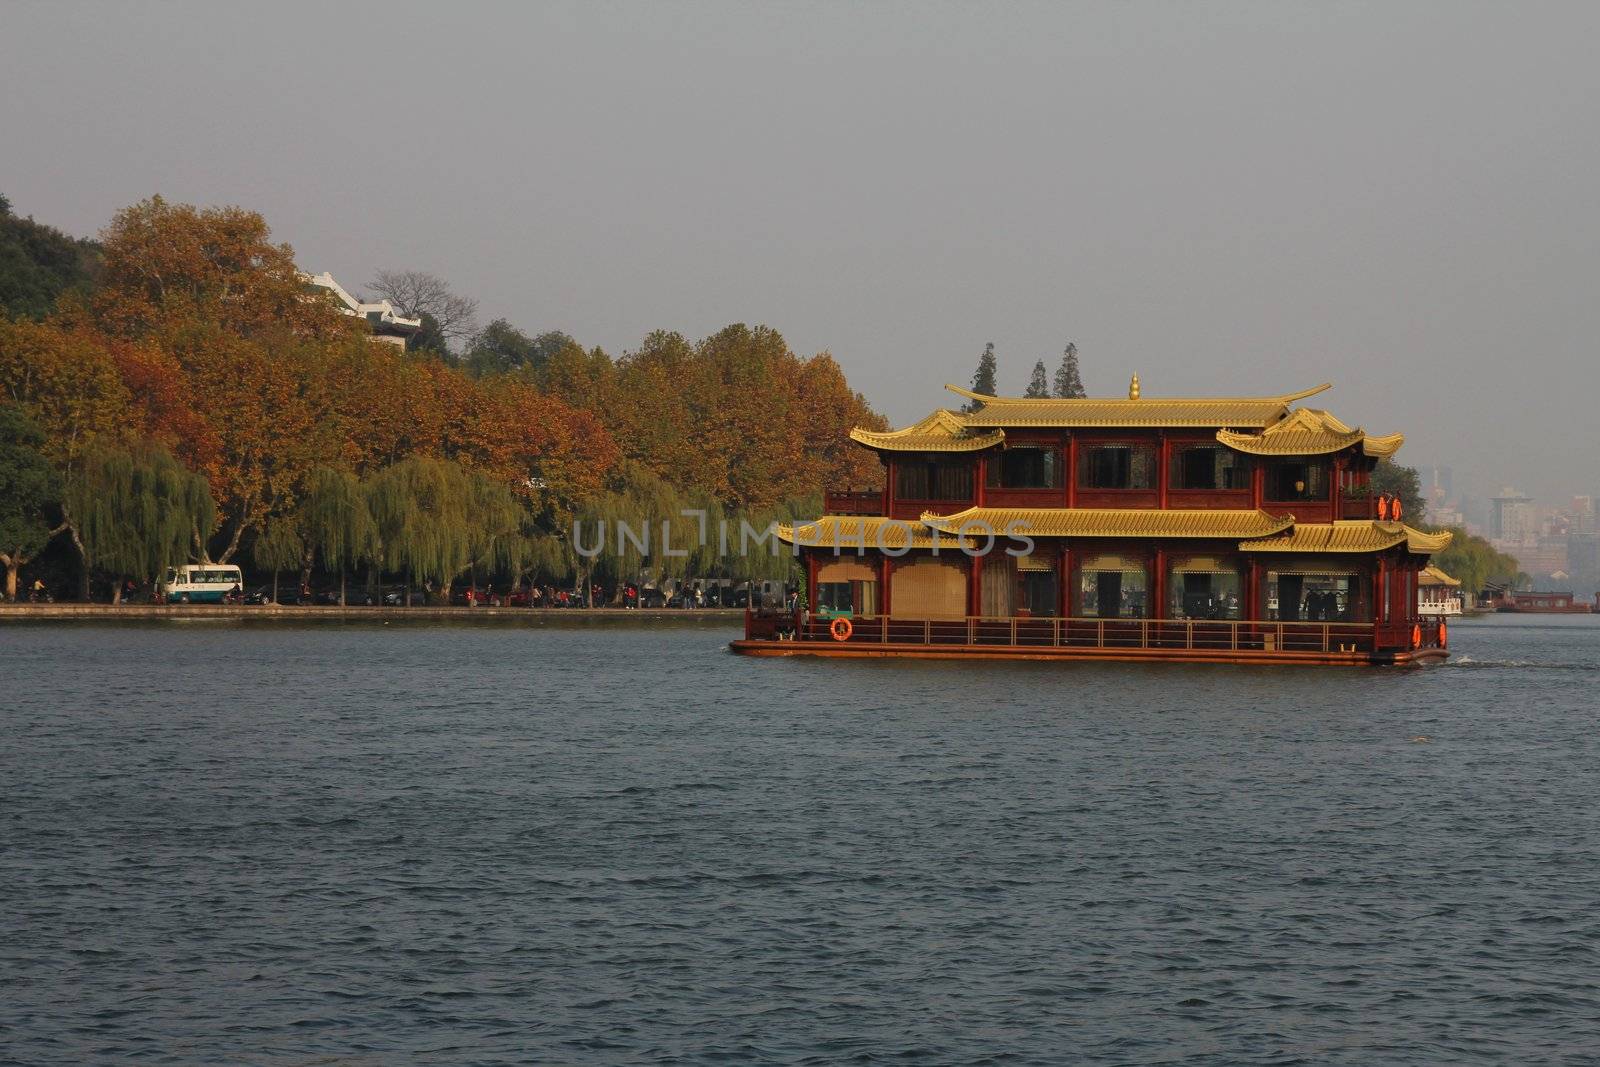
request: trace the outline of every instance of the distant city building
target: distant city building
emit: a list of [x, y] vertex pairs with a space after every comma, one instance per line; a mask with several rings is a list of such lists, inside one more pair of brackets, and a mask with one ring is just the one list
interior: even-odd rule
[[1450, 499], [1454, 495], [1453, 484], [1453, 469], [1448, 466], [1440, 466], [1436, 465], [1421, 472], [1425, 491], [1430, 498], [1442, 501]]
[[365, 319], [371, 327], [374, 339], [402, 347], [422, 330], [421, 318], [407, 318], [398, 313], [388, 299], [375, 302], [368, 302], [357, 299], [334, 280], [330, 273], [325, 272], [314, 276], [305, 276], [309, 285], [332, 294], [336, 306], [343, 314]]
[[1451, 503], [1445, 503], [1436, 505], [1430, 505], [1428, 513], [1428, 521], [1436, 526], [1455, 527], [1461, 527], [1467, 524], [1461, 511]]
[[1595, 584], [1600, 581], [1600, 533], [1589, 531], [1577, 531], [1569, 534], [1567, 540], [1567, 565], [1565, 569], [1585, 584]]
[[1537, 518], [1531, 498], [1517, 494], [1515, 490], [1503, 489], [1502, 495], [1492, 498], [1490, 533], [1491, 539], [1512, 543], [1530, 542], [1538, 533]]
[[1578, 533], [1588, 533], [1596, 530], [1596, 511], [1594, 498], [1589, 495], [1578, 495], [1573, 497], [1571, 508], [1572, 521], [1572, 531]]
[[1498, 542], [1497, 547], [1517, 560], [1520, 569], [1536, 580], [1547, 579], [1557, 574], [1570, 572], [1567, 541], [1563, 539], [1559, 541], [1551, 540], [1540, 540], [1525, 542]]

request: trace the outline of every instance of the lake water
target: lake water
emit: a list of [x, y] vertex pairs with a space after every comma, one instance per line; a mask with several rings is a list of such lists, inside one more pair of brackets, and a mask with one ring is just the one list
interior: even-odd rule
[[0, 870], [0, 1061], [28, 1063], [1058, 1063], [1593, 1063], [1600, 1044], [1599, 618], [1519, 617], [1454, 624], [1452, 664], [1417, 670], [751, 660], [726, 654], [723, 625], [654, 628], [225, 623], [0, 626]]

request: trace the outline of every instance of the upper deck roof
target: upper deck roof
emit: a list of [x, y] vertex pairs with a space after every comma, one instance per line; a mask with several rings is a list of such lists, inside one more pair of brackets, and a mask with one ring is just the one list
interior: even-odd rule
[[1239, 452], [1272, 457], [1327, 455], [1354, 448], [1372, 459], [1390, 458], [1403, 444], [1403, 435], [1370, 436], [1360, 427], [1352, 428], [1325, 410], [1312, 408], [1291, 409], [1294, 402], [1329, 389], [1328, 383], [1295, 393], [1264, 397], [1208, 398], [1141, 398], [1136, 375], [1126, 399], [988, 397], [950, 384], [945, 388], [973, 401], [978, 407], [969, 413], [940, 409], [908, 427], [888, 432], [855, 428], [849, 434], [854, 441], [880, 451], [938, 453], [973, 452], [1005, 444], [1007, 429], [1136, 429], [1211, 429], [1220, 443]]
[[921, 452], [959, 452], [980, 450], [1004, 442], [1004, 433], [1000, 430], [985, 431], [969, 429], [961, 415], [941, 408], [911, 426], [887, 432], [852, 429], [849, 436], [857, 442], [879, 450]]
[[1228, 429], [1219, 430], [1216, 437], [1219, 442], [1238, 451], [1265, 456], [1298, 456], [1330, 454], [1358, 444], [1365, 455], [1376, 458], [1392, 457], [1404, 441], [1404, 435], [1370, 436], [1362, 428], [1352, 428], [1325, 410], [1301, 407], [1258, 433], [1243, 433]]
[[1329, 382], [1301, 392], [1267, 397], [1220, 398], [1156, 398], [1098, 399], [1020, 398], [988, 396], [947, 384], [946, 389], [980, 404], [977, 410], [962, 416], [965, 425], [974, 428], [1196, 428], [1261, 430], [1287, 417], [1291, 403], [1332, 388]]

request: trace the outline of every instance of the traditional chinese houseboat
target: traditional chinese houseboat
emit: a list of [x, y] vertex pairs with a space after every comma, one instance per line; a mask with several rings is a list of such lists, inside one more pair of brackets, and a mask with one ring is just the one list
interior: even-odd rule
[[1369, 478], [1378, 461], [1398, 451], [1402, 435], [1372, 436], [1319, 409], [1294, 406], [1329, 386], [1281, 396], [1202, 399], [1144, 399], [1135, 374], [1126, 399], [1025, 399], [981, 395], [946, 386], [971, 401], [966, 411], [938, 410], [912, 426], [889, 432], [853, 429], [851, 439], [882, 457], [883, 490], [827, 494], [825, 516], [777, 533], [805, 561], [807, 609], [790, 614], [750, 612], [735, 652], [758, 655], [1394, 664], [1444, 658], [1447, 635], [1442, 619], [1418, 611], [1419, 576], [1451, 537], [1410, 528], [1389, 499], [1372, 495]]

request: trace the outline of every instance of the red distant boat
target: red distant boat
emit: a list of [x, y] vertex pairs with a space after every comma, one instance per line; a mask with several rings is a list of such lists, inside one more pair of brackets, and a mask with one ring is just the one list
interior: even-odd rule
[[1584, 614], [1600, 609], [1600, 594], [1597, 594], [1597, 606], [1593, 607], [1575, 598], [1575, 594], [1569, 591], [1528, 591], [1524, 592], [1513, 592], [1503, 595], [1496, 607], [1497, 612], [1516, 613]]

